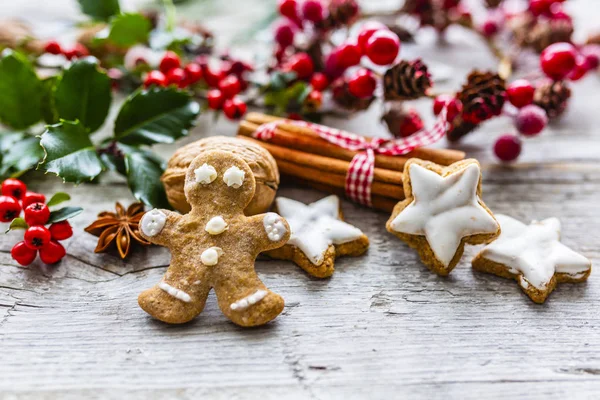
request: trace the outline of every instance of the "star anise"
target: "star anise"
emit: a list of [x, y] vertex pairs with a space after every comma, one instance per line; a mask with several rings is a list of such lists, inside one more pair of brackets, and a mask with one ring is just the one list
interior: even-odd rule
[[117, 202], [115, 207], [117, 213], [104, 211], [98, 214], [98, 219], [86, 228], [85, 231], [91, 234], [99, 237], [97, 246], [94, 252], [99, 253], [106, 251], [115, 243], [121, 259], [126, 258], [130, 251], [132, 243], [138, 243], [142, 245], [150, 245], [151, 243], [144, 239], [139, 232], [139, 223], [144, 213], [144, 205], [141, 203], [133, 203], [126, 210], [121, 204]]

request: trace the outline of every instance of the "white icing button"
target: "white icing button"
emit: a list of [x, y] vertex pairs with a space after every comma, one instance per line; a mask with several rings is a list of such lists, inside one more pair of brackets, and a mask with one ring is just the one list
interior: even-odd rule
[[194, 171], [197, 183], [205, 184], [209, 184], [213, 182], [217, 177], [217, 173], [214, 167], [205, 163], [203, 165], [196, 169]]
[[142, 232], [147, 236], [151, 237], [156, 235], [162, 231], [166, 222], [167, 216], [161, 211], [157, 209], [154, 209], [146, 213], [145, 213], [140, 222], [140, 228]]
[[264, 227], [268, 237], [272, 241], [277, 241], [281, 240], [287, 231], [282, 219], [279, 215], [275, 213], [270, 212], [265, 215], [263, 221]]
[[212, 247], [210, 248], [205, 250], [201, 255], [201, 261], [204, 265], [209, 266], [213, 266], [217, 264], [218, 262], [219, 256], [223, 254], [223, 252], [221, 248], [217, 247]]
[[232, 166], [224, 172], [223, 178], [224, 182], [230, 187], [237, 188], [241, 187], [243, 183], [245, 175], [244, 171], [235, 166]]
[[206, 225], [205, 230], [207, 232], [212, 235], [217, 235], [223, 232], [227, 229], [228, 225], [225, 221], [222, 216], [218, 216], [211, 218]]

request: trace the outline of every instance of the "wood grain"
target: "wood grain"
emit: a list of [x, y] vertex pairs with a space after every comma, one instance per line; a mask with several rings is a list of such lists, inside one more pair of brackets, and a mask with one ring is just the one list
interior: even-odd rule
[[[257, 271], [268, 287], [284, 296], [287, 307], [274, 323], [257, 329], [241, 329], [224, 319], [212, 294], [201, 317], [184, 326], [169, 326], [151, 319], [137, 307], [136, 296], [161, 278], [170, 255], [162, 248], [140, 249], [125, 263], [113, 255], [94, 255], [95, 238], [82, 231], [96, 213], [133, 200], [121, 179], [108, 175], [99, 185], [63, 186], [58, 179], [31, 174], [26, 179], [32, 189], [46, 193], [65, 189], [74, 197], [71, 203], [85, 206], [85, 213], [74, 220], [75, 236], [68, 241], [68, 258], [58, 266], [21, 268], [9, 257], [10, 247], [18, 240], [19, 231], [0, 236], [0, 399], [284, 399], [496, 399], [596, 399], [600, 390], [600, 275], [595, 270], [586, 284], [560, 284], [543, 306], [532, 303], [514, 282], [472, 271], [468, 262], [477, 249], [471, 248], [449, 278], [434, 276], [418, 260], [417, 255], [383, 229], [388, 216], [343, 201], [345, 219], [368, 234], [372, 244], [366, 256], [337, 259], [335, 276], [327, 280], [312, 279], [289, 261], [258, 260]], [[600, 85], [597, 76], [590, 76], [574, 86], [573, 104], [564, 119], [536, 138], [526, 141], [520, 163], [510, 167], [499, 167], [489, 151], [498, 134], [514, 131], [510, 119], [498, 119], [467, 138], [459, 147], [484, 165], [484, 201], [493, 211], [526, 220], [557, 216], [563, 223], [563, 242], [600, 264], [600, 151], [597, 108]], [[403, 57], [422, 57], [436, 69], [451, 57], [455, 66], [448, 81], [439, 83], [439, 90], [455, 90], [470, 67], [494, 68], [486, 49], [462, 29], [449, 29], [445, 46], [426, 33], [418, 37], [419, 46], [403, 45]], [[271, 3], [247, 0], [241, 8], [237, 2], [215, 2], [214, 18], [205, 17], [207, 24], [227, 36], [258, 19]], [[12, 15], [27, 12], [30, 20], [48, 21], [46, 12], [70, 21], [75, 2], [30, 0], [6, 3], [0, 12]], [[350, 120], [326, 120], [343, 129], [383, 136], [384, 128], [376, 124], [381, 108], [377, 107]], [[215, 125], [207, 114], [183, 143], [214, 134], [235, 135], [236, 125], [224, 120]], [[576, 26], [596, 26], [597, 1], [580, 0], [566, 5], [574, 11]], [[284, 182], [280, 195], [308, 202], [324, 196], [314, 190], [291, 187]], [[415, 102], [422, 115], [429, 115], [430, 102]], [[158, 146], [165, 158], [174, 152], [175, 145]], [[198, 9], [196, 3], [187, 2], [183, 14]], [[106, 135], [113, 124], [109, 123], [100, 135]]]

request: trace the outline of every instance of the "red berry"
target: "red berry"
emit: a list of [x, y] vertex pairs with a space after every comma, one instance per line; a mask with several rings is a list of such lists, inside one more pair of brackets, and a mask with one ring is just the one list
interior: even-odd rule
[[532, 14], [536, 16], [537, 16], [550, 13], [550, 7], [552, 3], [552, 1], [546, 0], [530, 0], [529, 5], [529, 9]]
[[46, 201], [46, 197], [42, 194], [34, 192], [27, 191], [25, 195], [22, 200], [22, 207], [25, 208], [31, 204], [36, 202], [45, 203]]
[[507, 134], [500, 137], [496, 142], [494, 146], [494, 151], [497, 157], [501, 160], [507, 162], [514, 161], [520, 154], [522, 145], [520, 139], [516, 136], [511, 134]]
[[600, 45], [593, 44], [589, 44], [581, 48], [580, 52], [583, 57], [584, 55], [586, 62], [587, 67], [588, 65], [588, 70], [594, 70], [598, 68], [600, 64]]
[[144, 86], [147, 87], [154, 85], [159, 86], [166, 86], [167, 84], [167, 80], [165, 76], [162, 72], [155, 70], [156, 71], [151, 71], [147, 74], [145, 79], [144, 82]]
[[56, 41], [52, 40], [46, 43], [44, 51], [51, 54], [57, 55], [62, 53], [62, 49], [60, 44]]
[[351, 94], [359, 98], [368, 98], [372, 96], [377, 85], [377, 82], [375, 78], [373, 73], [369, 70], [363, 68], [357, 71], [354, 76], [351, 77], [348, 82], [348, 89]]
[[375, 32], [382, 30], [388, 30], [387, 26], [379, 22], [375, 21], [370, 21], [365, 23], [362, 27], [357, 39], [358, 44], [364, 54], [366, 53], [367, 43], [368, 41]]
[[310, 105], [315, 110], [321, 107], [322, 103], [322, 92], [317, 90], [312, 90], [306, 98], [305, 103]]
[[47, 244], [51, 239], [51, 233], [46, 227], [42, 226], [31, 226], [25, 231], [24, 238], [26, 245], [33, 249], [38, 249]]
[[329, 81], [326, 75], [322, 73], [318, 72], [314, 74], [313, 75], [311, 79], [311, 85], [314, 90], [322, 91], [326, 89], [329, 85]]
[[350, 42], [343, 44], [337, 48], [338, 57], [337, 60], [338, 66], [342, 68], [347, 68], [359, 64], [362, 56], [362, 53], [358, 44]]
[[485, 37], [489, 38], [495, 35], [499, 32], [500, 28], [500, 27], [496, 19], [492, 18], [487, 18], [489, 19], [485, 20], [481, 26], [481, 31]]
[[213, 110], [217, 110], [221, 108], [225, 99], [224, 95], [223, 94], [220, 90], [216, 89], [213, 89], [208, 91], [207, 96], [208, 107]]
[[374, 63], [378, 65], [388, 65], [394, 62], [394, 61], [398, 55], [400, 48], [400, 40], [396, 34], [388, 30], [381, 30], [374, 33], [367, 42], [366, 53], [367, 57]]
[[276, 27], [274, 36], [275, 40], [282, 48], [286, 48], [293, 44], [295, 34], [294, 29], [289, 23], [285, 22], [280, 24]]
[[11, 255], [13, 259], [23, 266], [26, 266], [32, 263], [35, 259], [37, 255], [37, 251], [32, 249], [28, 247], [24, 241], [21, 241], [14, 245], [11, 251]]
[[241, 85], [240, 81], [236, 75], [230, 75], [225, 78], [219, 82], [219, 88], [225, 98], [231, 98], [240, 93], [241, 89]]
[[215, 71], [212, 69], [207, 65], [203, 66], [202, 65], [202, 70], [203, 76], [205, 80], [210, 87], [218, 87], [219, 83], [225, 76], [224, 71], [222, 70]]
[[187, 85], [187, 81], [185, 71], [181, 68], [173, 68], [166, 74], [166, 78], [169, 85], [175, 85], [179, 87], [179, 88], [183, 88]]
[[170, 71], [175, 68], [179, 68], [181, 64], [179, 56], [175, 53], [171, 51], [167, 51], [161, 60], [159, 66], [159, 68], [162, 73], [166, 74]]
[[534, 136], [540, 133], [545, 127], [547, 125], [548, 119], [546, 112], [538, 106], [531, 104], [520, 109], [515, 119], [515, 125], [519, 132], [525, 136]]
[[295, 72], [298, 79], [305, 79], [310, 77], [313, 73], [314, 67], [313, 62], [309, 55], [305, 53], [298, 53], [293, 55], [285, 65], [284, 70], [291, 71]]
[[551, 45], [544, 49], [540, 57], [540, 64], [543, 71], [548, 77], [554, 80], [560, 80], [564, 78], [573, 70], [576, 65], [576, 60], [577, 52], [572, 44], [564, 42], [559, 42]]
[[191, 64], [186, 65], [185, 70], [186, 76], [190, 84], [196, 83], [202, 79], [202, 69], [199, 64], [193, 63], [189, 63]]
[[293, 21], [298, 21], [298, 5], [296, 0], [280, 0], [278, 5], [279, 13], [283, 16], [287, 17]]
[[22, 209], [22, 208], [18, 201], [14, 197], [8, 196], [0, 196], [0, 222], [10, 222], [14, 219], [18, 217]]
[[223, 107], [223, 111], [227, 118], [232, 120], [236, 120], [242, 117], [246, 112], [247, 106], [245, 102], [236, 97], [232, 99], [228, 99], [224, 101]]
[[59, 243], [53, 240], [52, 240], [45, 245], [45, 246], [40, 249], [40, 259], [46, 264], [54, 264], [58, 262], [66, 255], [66, 251], [64, 247]]
[[577, 81], [584, 77], [587, 73], [589, 70], [589, 65], [588, 65], [586, 57], [580, 56], [577, 57], [576, 65], [573, 70], [569, 73], [568, 78], [573, 81]]
[[44, 225], [47, 223], [50, 215], [50, 211], [47, 205], [43, 203], [38, 202], [30, 205], [25, 208], [24, 217], [26, 222], [29, 226]]
[[433, 114], [437, 116], [442, 110], [444, 106], [454, 98], [453, 96], [445, 94], [442, 94], [437, 96], [434, 100], [433, 107]]
[[444, 0], [442, 4], [442, 8], [445, 10], [448, 10], [457, 7], [460, 3], [461, 0]]
[[436, 97], [434, 101], [433, 107], [433, 111], [436, 116], [440, 113], [445, 106], [447, 106], [447, 113], [446, 118], [447, 122], [453, 122], [458, 115], [462, 113], [463, 106], [461, 101], [455, 97], [447, 94], [443, 94]]
[[52, 239], [57, 241], [60, 240], [65, 240], [69, 238], [73, 235], [73, 231], [71, 226], [68, 221], [62, 221], [60, 222], [54, 223], [50, 225], [49, 229]]
[[320, 23], [324, 18], [324, 8], [322, 3], [318, 0], [305, 0], [302, 6], [302, 15], [305, 20], [310, 21], [314, 23]]
[[406, 137], [410, 136], [419, 131], [423, 129], [424, 124], [420, 116], [416, 110], [410, 109], [402, 121], [400, 128], [399, 135], [402, 137]]
[[528, 105], [532, 103], [534, 97], [535, 89], [531, 83], [527, 80], [523, 79], [519, 79], [511, 83], [507, 88], [507, 95], [508, 99], [515, 107], [520, 108]]
[[1, 190], [2, 195], [7, 196], [11, 196], [18, 200], [22, 199], [25, 194], [27, 189], [25, 184], [21, 181], [16, 179], [9, 178], [2, 183]]
[[324, 72], [328, 78], [332, 81], [336, 79], [345, 73], [345, 69], [340, 66], [338, 61], [339, 55], [338, 51], [335, 49], [328, 54], [327, 58], [326, 56], [325, 63]]
[[73, 52], [74, 52], [76, 58], [79, 58], [84, 57], [90, 55], [89, 51], [87, 47], [81, 43], [76, 43], [73, 48]]

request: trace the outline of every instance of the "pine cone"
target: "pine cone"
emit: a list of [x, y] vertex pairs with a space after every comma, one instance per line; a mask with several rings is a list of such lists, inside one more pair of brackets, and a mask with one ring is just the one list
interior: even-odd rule
[[528, 45], [534, 48], [537, 52], [541, 53], [545, 48], [554, 43], [563, 42], [571, 42], [571, 38], [574, 31], [572, 21], [564, 19], [558, 19], [560, 20], [538, 21], [535, 25], [529, 32], [526, 40]]
[[328, 16], [316, 26], [322, 30], [328, 30], [350, 25], [357, 19], [359, 11], [359, 6], [355, 0], [331, 0], [328, 7]]
[[400, 10], [400, 12], [411, 14], [418, 17], [420, 21], [421, 25], [435, 25], [435, 8], [432, 0], [406, 0], [403, 6]]
[[383, 81], [384, 87], [384, 95], [386, 100], [402, 100], [415, 99], [424, 96], [426, 92], [432, 85], [431, 79], [426, 66], [419, 58], [413, 61], [402, 61], [386, 71]]
[[504, 105], [506, 93], [505, 85], [505, 81], [497, 74], [489, 72], [482, 72], [475, 70], [469, 74], [466, 83], [456, 97], [463, 103], [463, 110], [462, 117], [465, 122], [477, 124], [500, 114]]
[[389, 131], [396, 137], [407, 137], [423, 129], [424, 124], [418, 112], [413, 109], [405, 109], [401, 102], [394, 102], [382, 117], [382, 121], [387, 125]]
[[565, 110], [572, 92], [565, 81], [557, 81], [555, 82], [549, 81], [537, 87], [534, 96], [534, 103], [545, 110], [549, 118], [555, 118], [561, 115]]
[[529, 46], [529, 35], [531, 31], [536, 24], [536, 18], [530, 13], [521, 13], [512, 18], [508, 22], [508, 26], [512, 33], [514, 37], [516, 43], [521, 47], [525, 47]]
[[600, 32], [595, 32], [597, 33], [590, 34], [587, 39], [586, 42], [586, 44], [595, 44], [600, 45]]
[[412, 32], [408, 29], [398, 24], [394, 23], [395, 24], [386, 24], [387, 28], [391, 31], [396, 34], [402, 43], [413, 43], [415, 39], [414, 36], [413, 32]]
[[367, 109], [371, 104], [375, 98], [373, 95], [371, 98], [363, 99], [357, 97], [351, 94], [348, 89], [348, 84], [344, 79], [340, 78], [332, 83], [332, 91], [333, 99], [339, 106], [348, 110], [355, 111], [361, 111]]
[[487, 0], [485, 1], [486, 7], [491, 8], [496, 8], [501, 4], [503, 0]]
[[456, 142], [469, 133], [475, 130], [479, 125], [464, 121], [459, 115], [452, 123], [452, 125], [448, 131], [447, 136], [448, 140], [452, 142]]

